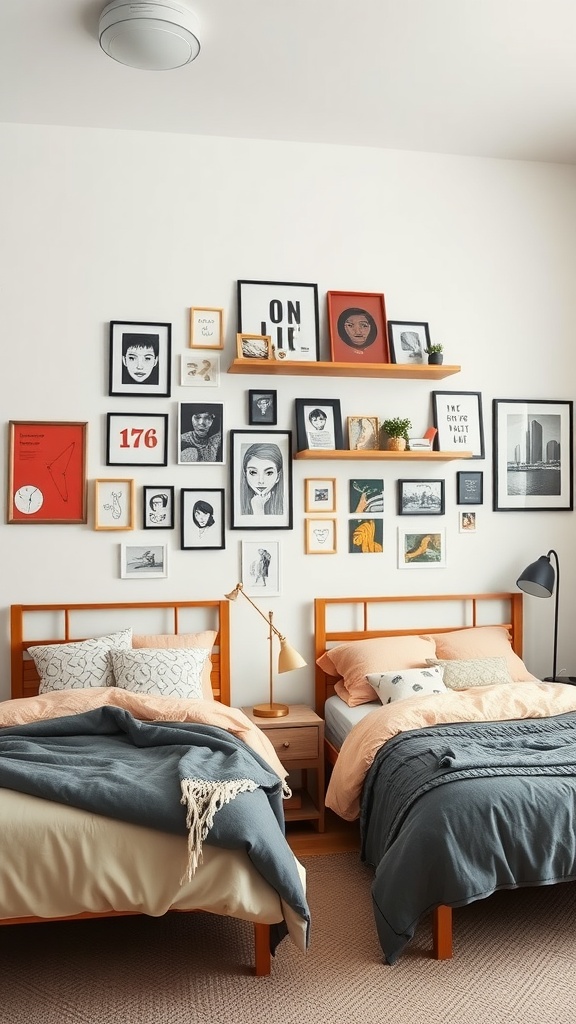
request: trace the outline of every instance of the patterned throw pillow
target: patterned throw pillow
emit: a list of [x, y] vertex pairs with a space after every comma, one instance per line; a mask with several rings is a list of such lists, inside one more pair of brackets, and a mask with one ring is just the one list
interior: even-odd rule
[[169, 697], [199, 699], [203, 698], [202, 683], [202, 671], [210, 650], [201, 648], [179, 649], [149, 649], [113, 650], [111, 654], [116, 685], [121, 688], [139, 693]]
[[367, 680], [376, 693], [383, 704], [416, 696], [422, 696], [447, 692], [442, 677], [442, 669], [438, 666], [429, 668], [413, 669], [403, 669], [381, 673], [371, 673], [366, 676]]
[[28, 649], [40, 676], [39, 692], [43, 693], [59, 690], [114, 686], [114, 679], [110, 654], [111, 649], [130, 649], [132, 640], [132, 628], [116, 633], [83, 641], [59, 644], [33, 646]]
[[451, 689], [462, 689], [479, 686], [507, 683], [513, 682], [504, 657], [476, 658], [459, 660], [426, 658], [427, 664], [431, 666], [440, 666], [443, 670], [443, 680], [446, 686]]

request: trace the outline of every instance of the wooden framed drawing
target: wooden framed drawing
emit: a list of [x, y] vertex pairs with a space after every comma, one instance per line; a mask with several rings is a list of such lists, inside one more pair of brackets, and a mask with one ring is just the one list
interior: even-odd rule
[[95, 530], [132, 530], [134, 526], [134, 502], [135, 486], [134, 479], [120, 478], [112, 479], [96, 479], [94, 487], [94, 504], [95, 508], [94, 525]]
[[493, 399], [493, 510], [498, 511], [573, 511], [573, 401], [509, 399], [505, 400]]
[[222, 308], [214, 307], [190, 307], [190, 347], [204, 349], [224, 349], [224, 312]]
[[7, 523], [48, 523], [81, 524], [87, 522], [87, 493], [86, 468], [87, 422], [58, 421], [9, 421], [9, 466]]
[[291, 529], [293, 513], [292, 506], [292, 435], [290, 431], [268, 430], [230, 430], [231, 496], [231, 529]]
[[275, 358], [303, 361], [319, 361], [319, 317], [317, 284], [239, 280], [237, 284], [238, 332], [247, 332], [270, 337]]
[[457, 481], [457, 504], [463, 505], [468, 504], [483, 504], [483, 471], [458, 471], [456, 475]]
[[380, 478], [361, 479], [355, 478], [349, 481], [349, 514], [380, 514], [384, 513], [384, 480]]
[[144, 485], [142, 491], [142, 506], [143, 520], [142, 525], [144, 529], [174, 529], [174, 486], [158, 486]]
[[109, 396], [130, 396], [169, 397], [171, 393], [170, 383], [171, 363], [171, 323], [128, 322], [111, 321], [110, 326], [109, 359]]
[[122, 544], [120, 548], [120, 576], [124, 579], [163, 578], [167, 577], [167, 545], [160, 544], [147, 546]]
[[384, 295], [380, 293], [329, 291], [327, 295], [328, 319], [331, 355], [332, 361], [351, 362], [390, 363], [390, 357], [387, 333]]
[[484, 459], [484, 437], [481, 392], [432, 391], [434, 426], [438, 429], [435, 438], [437, 450], [449, 452], [469, 452], [473, 458]]
[[371, 416], [351, 416], [347, 418], [348, 444], [350, 450], [379, 450], [379, 421], [377, 417]]
[[388, 321], [388, 333], [391, 359], [393, 363], [413, 365], [422, 364], [427, 361], [426, 350], [430, 344], [429, 324], [425, 322], [395, 321]]
[[305, 520], [305, 554], [333, 554], [337, 553], [336, 518], [315, 518]]
[[220, 356], [206, 352], [202, 353], [198, 353], [190, 356], [182, 354], [180, 365], [180, 386], [213, 387], [218, 387], [220, 383]]
[[445, 511], [445, 481], [441, 479], [398, 479], [398, 515], [443, 515]]
[[360, 518], [348, 520], [348, 553], [355, 554], [383, 553], [383, 518]]
[[332, 450], [343, 449], [343, 440], [341, 408], [339, 399], [300, 399], [296, 398], [295, 403], [298, 451], [312, 449]]
[[280, 542], [266, 538], [258, 541], [242, 541], [241, 548], [241, 576], [244, 593], [251, 597], [273, 597], [280, 596], [281, 591], [280, 564]]
[[178, 435], [179, 439], [178, 452], [178, 464], [224, 464], [223, 427], [223, 403], [197, 402], [180, 402], [179, 408]]
[[446, 567], [446, 531], [444, 527], [439, 529], [435, 527], [429, 531], [410, 529], [398, 526], [398, 567], [404, 569], [429, 569]]
[[250, 389], [248, 392], [248, 421], [251, 426], [267, 426], [276, 425], [277, 421], [277, 394], [276, 390]]
[[168, 414], [136, 413], [107, 413], [106, 464], [110, 466], [118, 465], [141, 466], [167, 466], [167, 456]]
[[336, 478], [308, 478], [304, 480], [305, 494], [305, 512], [310, 513], [330, 513], [336, 511]]
[[237, 358], [245, 360], [255, 359], [262, 360], [272, 360], [273, 354], [271, 339], [270, 335], [264, 335], [237, 333]]
[[181, 501], [180, 518], [181, 550], [198, 549], [223, 549], [225, 545], [225, 512], [224, 489], [214, 488], [195, 489], [187, 488], [182, 488], [180, 492]]

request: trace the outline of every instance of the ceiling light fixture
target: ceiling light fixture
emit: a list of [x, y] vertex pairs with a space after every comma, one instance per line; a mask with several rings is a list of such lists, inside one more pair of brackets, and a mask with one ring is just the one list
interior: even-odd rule
[[131, 3], [126, 0], [113, 0], [103, 9], [99, 23], [99, 40], [102, 50], [113, 59], [127, 66], [144, 70], [170, 70], [184, 66], [192, 62], [200, 52], [199, 27], [198, 18], [188, 7], [176, 0], [143, 0]]

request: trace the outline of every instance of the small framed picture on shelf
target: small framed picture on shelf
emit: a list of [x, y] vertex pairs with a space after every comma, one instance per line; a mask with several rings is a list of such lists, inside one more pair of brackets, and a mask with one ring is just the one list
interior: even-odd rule
[[331, 513], [336, 511], [336, 482], [335, 478], [308, 478], [304, 480], [305, 492], [305, 512], [310, 513]]
[[121, 465], [167, 466], [167, 456], [168, 414], [138, 413], [107, 413], [106, 464], [110, 466]]
[[244, 593], [250, 597], [279, 597], [281, 592], [280, 563], [280, 554], [281, 546], [279, 541], [266, 538], [255, 541], [242, 541], [241, 548], [241, 576]]
[[446, 528], [435, 528], [429, 531], [420, 530], [419, 532], [405, 527], [398, 527], [398, 567], [404, 569], [430, 569], [446, 567]]
[[364, 518], [348, 519], [348, 531], [349, 553], [356, 554], [383, 553], [383, 518]]
[[193, 355], [181, 355], [181, 373], [180, 382], [181, 386], [212, 387], [218, 387], [220, 383], [220, 355], [199, 352]]
[[336, 533], [336, 519], [332, 518], [305, 519], [305, 554], [334, 554], [337, 552]]
[[351, 362], [390, 363], [390, 356], [386, 326], [386, 317], [384, 295], [379, 293], [328, 291], [327, 300], [331, 356], [334, 362]]
[[398, 515], [443, 515], [445, 511], [445, 481], [441, 479], [428, 480], [406, 479], [399, 479], [398, 484]]
[[456, 473], [457, 481], [457, 503], [461, 505], [479, 504], [483, 504], [483, 471], [460, 471]]
[[121, 544], [120, 549], [120, 578], [138, 580], [146, 578], [167, 578], [167, 545], [162, 544], [154, 545], [135, 545]]
[[317, 284], [239, 280], [237, 284], [238, 332], [249, 332], [253, 335], [270, 337], [275, 358], [299, 361], [319, 361], [319, 317]]
[[171, 393], [170, 381], [171, 365], [171, 323], [126, 322], [112, 321], [110, 325], [109, 358], [109, 396], [128, 396], [169, 397]]
[[273, 354], [271, 340], [270, 336], [266, 335], [244, 334], [239, 333], [237, 336], [237, 356], [239, 359], [246, 360], [256, 359], [261, 360], [272, 360]]
[[222, 308], [214, 307], [190, 307], [190, 347], [202, 349], [224, 349], [224, 312]]
[[476, 532], [476, 511], [461, 511], [459, 514], [459, 531], [462, 533], [471, 533]]
[[174, 529], [174, 486], [157, 486], [145, 485], [142, 492], [143, 520], [142, 525], [144, 529]]
[[393, 363], [413, 365], [427, 363], [426, 350], [430, 344], [429, 324], [425, 322], [395, 321], [388, 321], [388, 330], [391, 358]]
[[436, 441], [438, 450], [453, 453], [470, 453], [473, 458], [484, 459], [484, 440], [481, 392], [432, 391], [434, 425], [437, 429]]
[[348, 443], [349, 449], [354, 451], [373, 450], [379, 450], [379, 422], [377, 417], [373, 416], [351, 416], [347, 418]]
[[276, 425], [277, 421], [277, 394], [276, 390], [252, 389], [248, 390], [248, 421], [251, 426], [265, 426]]
[[180, 519], [181, 535], [181, 550], [200, 549], [223, 549], [225, 545], [225, 537], [224, 533], [225, 523], [224, 489], [212, 488], [196, 489], [182, 488], [180, 492], [181, 502], [181, 515]]
[[297, 433], [297, 446], [299, 451], [306, 450], [332, 450], [343, 449], [343, 439], [341, 405], [339, 399], [297, 399], [295, 401]]
[[119, 478], [95, 480], [94, 501], [95, 512], [94, 525], [94, 530], [132, 530], [134, 526], [134, 497], [135, 487], [133, 479]]

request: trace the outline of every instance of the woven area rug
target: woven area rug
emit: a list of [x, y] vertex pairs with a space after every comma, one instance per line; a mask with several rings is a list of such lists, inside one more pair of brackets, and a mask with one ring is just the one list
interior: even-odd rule
[[287, 939], [280, 945], [269, 979], [251, 976], [251, 928], [246, 924], [204, 915], [169, 915], [162, 919], [132, 918], [0, 928], [0, 1023], [7, 1024], [228, 1024], [245, 1021], [255, 1024], [436, 1024], [575, 1024], [574, 970], [576, 963], [576, 884], [501, 893], [455, 912], [455, 957], [447, 962], [430, 960], [430, 921], [423, 921], [411, 946], [394, 968], [383, 965], [372, 916], [370, 896], [371, 871], [360, 863], [356, 852], [304, 858], [313, 923], [311, 948], [304, 956]]

